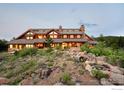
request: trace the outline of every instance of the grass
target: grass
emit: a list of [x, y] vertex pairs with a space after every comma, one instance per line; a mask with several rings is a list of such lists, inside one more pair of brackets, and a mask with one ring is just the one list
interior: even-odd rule
[[104, 78], [108, 78], [108, 75], [99, 70], [95, 69], [94, 68], [91, 72], [93, 76], [97, 78], [98, 79]]
[[69, 73], [64, 73], [62, 77], [62, 83], [66, 85], [74, 85], [75, 83], [70, 79], [72, 79]]

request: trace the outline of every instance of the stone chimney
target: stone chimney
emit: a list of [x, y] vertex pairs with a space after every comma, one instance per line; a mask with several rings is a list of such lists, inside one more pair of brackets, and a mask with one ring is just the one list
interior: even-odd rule
[[80, 27], [80, 31], [83, 32], [85, 32], [85, 28], [84, 25], [81, 25]]
[[59, 27], [59, 31], [62, 31], [62, 26], [60, 25]]

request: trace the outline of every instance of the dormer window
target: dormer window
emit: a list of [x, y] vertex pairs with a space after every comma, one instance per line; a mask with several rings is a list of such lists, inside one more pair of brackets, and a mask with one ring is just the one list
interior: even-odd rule
[[31, 32], [26, 33], [29, 35], [33, 35], [33, 33]]
[[58, 37], [58, 33], [56, 32], [50, 32], [49, 34], [50, 38], [57, 38]]

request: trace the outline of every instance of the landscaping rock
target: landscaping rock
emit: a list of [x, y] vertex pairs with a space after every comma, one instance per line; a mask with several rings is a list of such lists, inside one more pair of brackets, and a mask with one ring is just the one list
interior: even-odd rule
[[97, 62], [98, 61], [101, 61], [106, 62], [107, 60], [108, 59], [104, 56], [99, 56], [101, 57], [96, 57]]
[[0, 78], [0, 85], [8, 84], [9, 80], [8, 82], [8, 79], [1, 77]]
[[21, 85], [33, 85], [33, 80], [30, 76], [29, 78], [25, 79], [20, 82]]
[[46, 68], [45, 70], [44, 68], [40, 74], [40, 78], [44, 79], [47, 78], [48, 78], [48, 77], [51, 73], [52, 72], [51, 68]]
[[112, 67], [110, 68], [111, 72], [119, 74], [123, 74], [123, 73], [120, 69], [119, 71], [119, 67], [114, 66], [110, 66]]
[[87, 64], [85, 67], [85, 69], [91, 73], [92, 69], [91, 65]]
[[101, 84], [104, 85], [114, 85], [112, 83], [107, 80], [109, 79], [102, 78], [100, 81]]
[[124, 85], [124, 75], [111, 72], [109, 76], [110, 79], [113, 84], [118, 85]]

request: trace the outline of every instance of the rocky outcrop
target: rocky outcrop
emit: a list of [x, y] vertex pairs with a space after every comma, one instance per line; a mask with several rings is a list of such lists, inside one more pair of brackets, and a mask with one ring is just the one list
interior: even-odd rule
[[113, 85], [108, 79], [104, 78], [103, 77], [100, 81], [101, 84], [104, 85]]
[[116, 85], [124, 85], [124, 75], [116, 73], [111, 72], [109, 76], [111, 76], [109, 78], [112, 83]]

